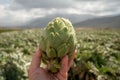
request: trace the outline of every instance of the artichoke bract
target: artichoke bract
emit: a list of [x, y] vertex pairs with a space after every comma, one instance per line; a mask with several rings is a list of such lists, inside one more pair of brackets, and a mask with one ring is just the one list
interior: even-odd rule
[[72, 55], [76, 47], [76, 36], [75, 31], [71, 23], [68, 19], [62, 18], [56, 17], [58, 18], [53, 19], [52, 21], [48, 23], [47, 27], [42, 31], [41, 36], [40, 43], [40, 47], [42, 51], [42, 62], [47, 65], [47, 69], [51, 72], [54, 73], [58, 72], [61, 67], [61, 58], [62, 60], [63, 56], [68, 55], [68, 57], [69, 59]]

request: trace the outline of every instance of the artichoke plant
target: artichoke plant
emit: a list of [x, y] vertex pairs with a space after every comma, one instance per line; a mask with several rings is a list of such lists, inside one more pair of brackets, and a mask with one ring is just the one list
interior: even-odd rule
[[40, 47], [42, 51], [42, 62], [47, 65], [47, 69], [51, 72], [54, 73], [58, 72], [61, 67], [61, 63], [60, 62], [63, 57], [63, 56], [68, 55], [68, 57], [69, 59], [72, 55], [76, 47], [76, 36], [75, 31], [71, 23], [68, 19], [62, 18], [56, 17], [58, 18], [53, 19], [52, 21], [48, 23], [48, 24], [46, 28], [45, 27], [41, 34], [40, 45]]

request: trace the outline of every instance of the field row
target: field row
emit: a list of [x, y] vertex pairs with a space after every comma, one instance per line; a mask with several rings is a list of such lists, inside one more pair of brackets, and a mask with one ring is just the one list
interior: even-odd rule
[[[77, 53], [75, 57], [74, 63], [73, 63], [71, 68], [70, 68], [68, 80], [120, 80], [120, 67], [119, 69], [120, 63], [120, 30], [108, 30], [100, 29], [102, 30], [96, 29], [76, 29], [77, 38], [78, 42], [77, 47]], [[10, 32], [0, 33], [0, 80], [28, 80], [28, 67], [29, 67], [32, 55], [34, 54], [37, 49], [39, 45], [40, 35], [40, 31], [43, 29], [30, 29], [32, 30], [27, 30]]]

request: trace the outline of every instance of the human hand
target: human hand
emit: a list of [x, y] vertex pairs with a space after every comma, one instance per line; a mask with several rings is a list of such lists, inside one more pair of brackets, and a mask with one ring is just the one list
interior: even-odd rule
[[73, 62], [75, 54], [75, 52], [74, 52], [72, 57], [70, 57], [72, 58], [68, 60], [68, 56], [67, 55], [63, 57], [63, 59], [61, 61], [61, 67], [60, 71], [54, 74], [53, 74], [49, 72], [45, 69], [41, 67], [40, 68], [41, 60], [41, 50], [39, 49], [33, 57], [31, 63], [29, 70], [29, 80], [67, 80], [68, 72], [69, 69], [72, 62]]

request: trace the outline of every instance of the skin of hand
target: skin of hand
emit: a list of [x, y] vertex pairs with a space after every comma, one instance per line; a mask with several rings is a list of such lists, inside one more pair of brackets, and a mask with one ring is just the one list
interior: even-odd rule
[[70, 57], [72, 58], [68, 60], [68, 56], [67, 55], [62, 58], [61, 63], [61, 69], [59, 70], [60, 71], [54, 74], [49, 72], [45, 69], [41, 67], [40, 68], [41, 60], [41, 51], [42, 50], [38, 49], [32, 59], [31, 64], [29, 70], [29, 80], [67, 80], [68, 75], [68, 71], [70, 67], [70, 66], [72, 63], [74, 59], [75, 53], [77, 52], [74, 52], [72, 57]]

